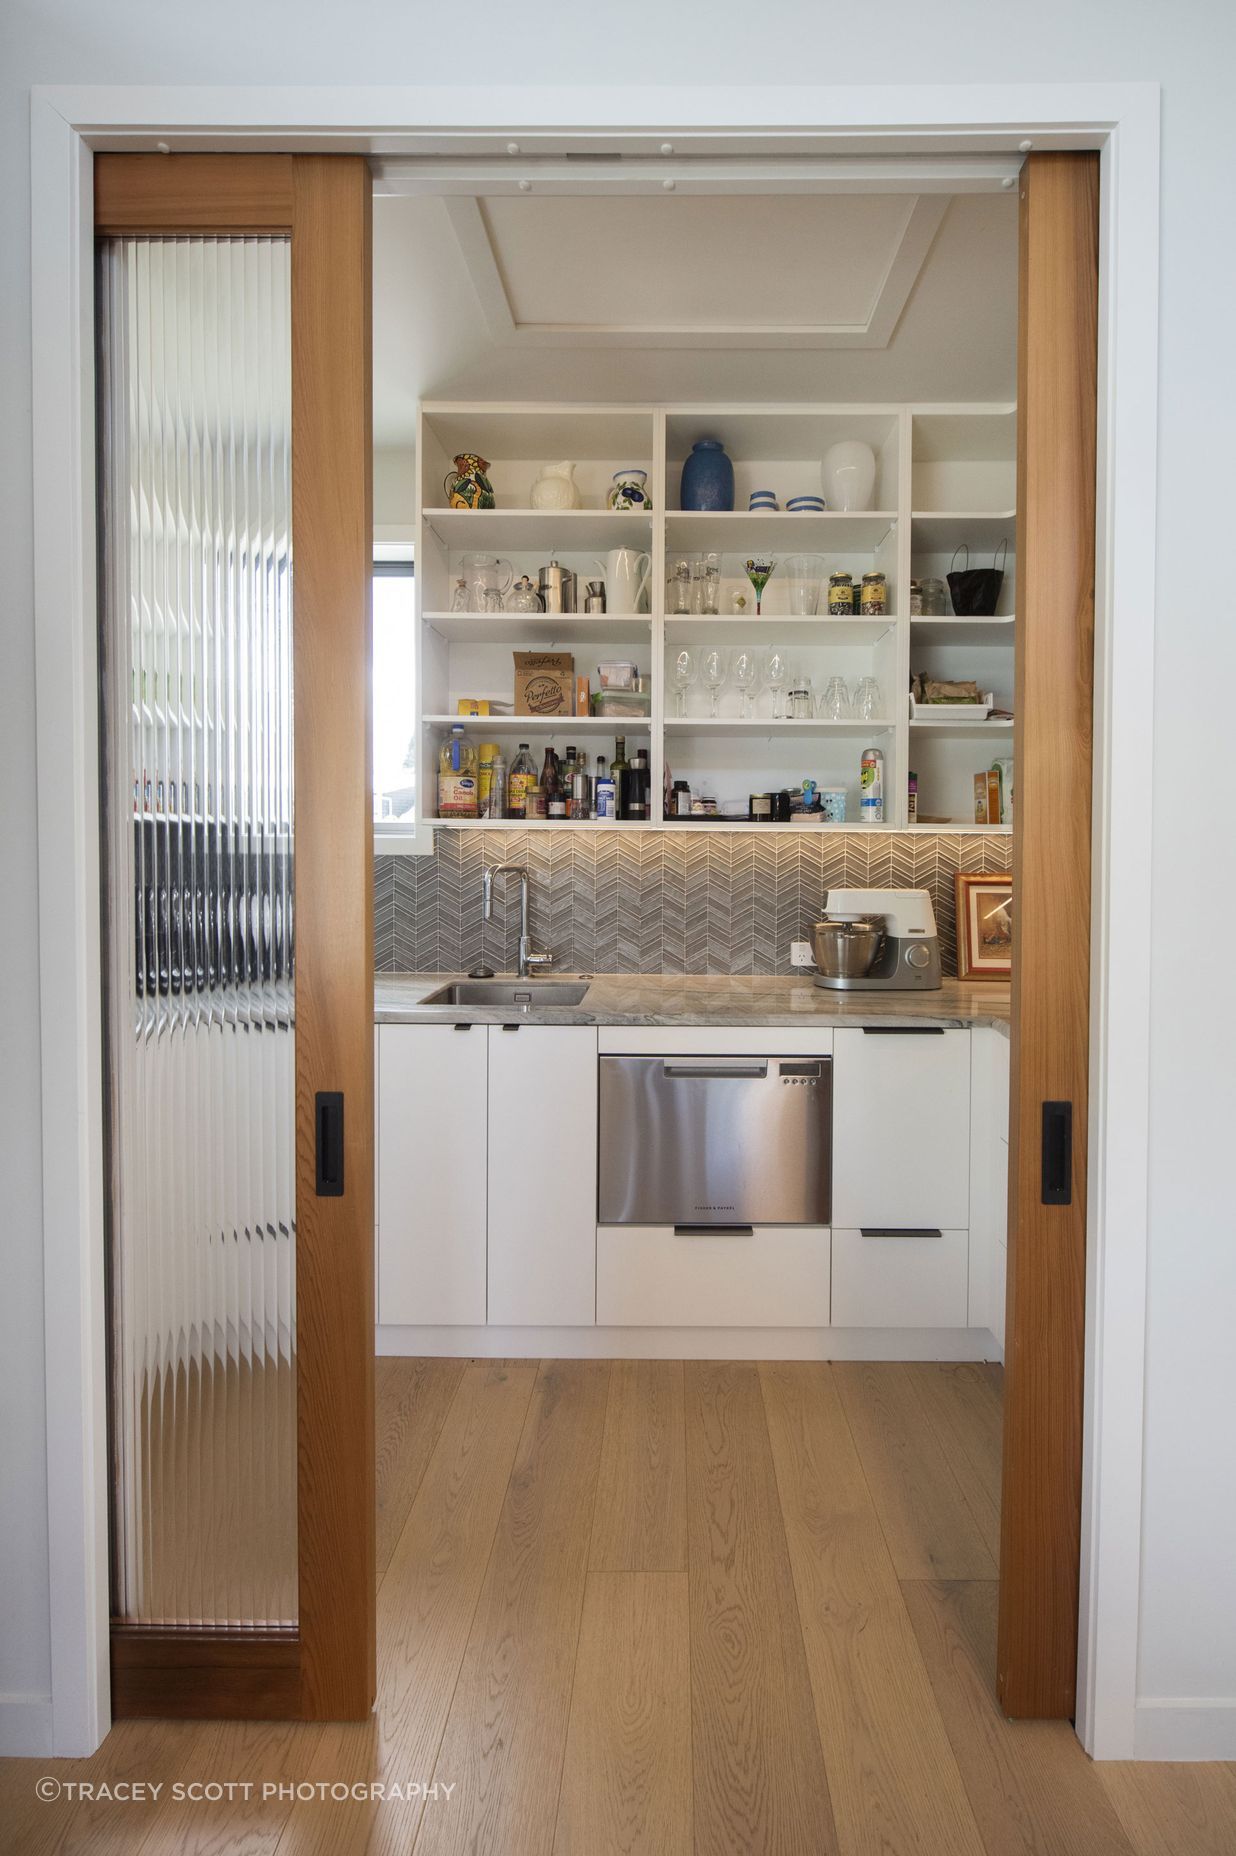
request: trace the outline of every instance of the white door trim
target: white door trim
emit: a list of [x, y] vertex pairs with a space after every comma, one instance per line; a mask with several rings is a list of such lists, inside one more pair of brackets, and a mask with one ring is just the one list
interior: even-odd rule
[[65, 87], [35, 90], [32, 101], [34, 450], [46, 1368], [55, 1752], [89, 1752], [108, 1728], [101, 1065], [96, 733], [90, 151], [102, 148], [314, 149], [377, 154], [503, 153], [509, 136], [530, 154], [590, 145], [654, 152], [668, 139], [681, 154], [947, 152], [1093, 147], [1103, 151], [1102, 236], [1089, 1244], [1078, 1735], [1096, 1757], [1133, 1755], [1142, 1488], [1142, 1420], [1147, 1228], [1150, 934], [1145, 905], [1144, 725], [1153, 693], [1158, 337], [1159, 87], [1153, 84], [874, 87], [311, 88]]

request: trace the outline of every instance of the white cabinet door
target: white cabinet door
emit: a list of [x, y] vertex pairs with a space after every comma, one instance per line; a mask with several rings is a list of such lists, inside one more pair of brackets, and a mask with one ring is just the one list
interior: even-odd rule
[[597, 1117], [597, 1035], [594, 1026], [526, 1026], [489, 1028], [488, 1317], [489, 1324], [595, 1325]]
[[958, 1328], [967, 1326], [968, 1233], [964, 1230], [942, 1230], [931, 1235], [892, 1235], [834, 1228], [832, 1248], [832, 1318], [834, 1327], [917, 1328]]
[[966, 1229], [969, 1221], [969, 1142], [970, 1032], [952, 1029], [936, 1035], [868, 1033], [847, 1027], [834, 1033], [834, 1125], [832, 1226]]
[[597, 1230], [597, 1320], [599, 1325], [710, 1327], [827, 1327], [829, 1320], [830, 1232], [824, 1227], [758, 1227], [748, 1233], [687, 1234], [665, 1226], [602, 1227]]
[[488, 1045], [485, 1026], [387, 1025], [380, 1027], [380, 1081], [378, 1101], [378, 1174], [379, 1322], [385, 1325], [482, 1324], [486, 1318], [486, 1200], [485, 1175]]

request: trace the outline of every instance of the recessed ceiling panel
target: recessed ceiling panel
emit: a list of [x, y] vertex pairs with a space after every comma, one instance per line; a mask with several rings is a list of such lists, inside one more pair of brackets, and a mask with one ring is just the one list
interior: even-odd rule
[[890, 339], [947, 207], [947, 197], [904, 194], [822, 194], [699, 196], [652, 195], [451, 198], [446, 203], [491, 327], [504, 341], [619, 345], [884, 346]]

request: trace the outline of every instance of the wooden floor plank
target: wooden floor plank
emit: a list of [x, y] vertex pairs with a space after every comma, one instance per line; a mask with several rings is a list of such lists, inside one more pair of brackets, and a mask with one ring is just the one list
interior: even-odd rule
[[595, 1571], [588, 1574], [553, 1855], [557, 1856], [689, 1856], [692, 1850], [689, 1625], [688, 1579], [685, 1571]]
[[417, 1856], [438, 1856], [447, 1851], [491, 1852], [496, 1856], [545, 1856], [552, 1846], [583, 1597], [609, 1378], [607, 1362], [555, 1361], [542, 1364], [523, 1431], [434, 1776], [459, 1787], [450, 1804], [426, 1811], [416, 1846]]
[[826, 1856], [838, 1846], [780, 1511], [757, 1366], [691, 1362], [686, 1369], [687, 1493], [691, 1628], [695, 1848], [698, 1856], [783, 1856], [789, 1852]]
[[3, 1797], [7, 1806], [0, 1824], [0, 1849], [15, 1856], [136, 1856], [147, 1840], [159, 1811], [159, 1802], [101, 1798], [84, 1801], [63, 1792], [56, 1800], [42, 1801], [34, 1792], [37, 1778], [52, 1776], [63, 1786], [89, 1784], [95, 1787], [143, 1783], [168, 1789], [174, 1782], [219, 1776], [206, 1764], [218, 1724], [131, 1720], [116, 1725], [95, 1754], [86, 1759], [12, 1761], [17, 1783], [7, 1774]]
[[[378, 1596], [378, 1692], [374, 1733], [343, 1727], [328, 1729], [310, 1778], [351, 1784], [363, 1780], [411, 1786], [431, 1780], [537, 1375], [535, 1364], [510, 1369], [486, 1363], [466, 1366]], [[283, 1856], [353, 1856], [360, 1851], [409, 1851], [426, 1807], [420, 1796], [378, 1802], [296, 1803], [280, 1846]], [[427, 1808], [448, 1811], [455, 1807], [450, 1800]]]
[[983, 1846], [915, 1638], [896, 1576], [828, 1365], [787, 1363], [762, 1366], [761, 1379], [809, 1671], [842, 1856], [921, 1856], [926, 1850], [956, 1856], [983, 1856]]
[[997, 1585], [987, 1582], [907, 1583], [903, 1590], [936, 1697], [989, 1856], [1133, 1856], [1131, 1846], [1101, 1781], [1101, 1769], [1086, 1756], [1069, 1723], [1062, 1721], [1006, 1721], [999, 1709], [995, 1692]]
[[686, 1570], [684, 1371], [681, 1361], [613, 1361], [589, 1565], [598, 1570]]
[[949, 1465], [945, 1452], [901, 1364], [836, 1363], [833, 1369], [847, 1419], [898, 1576], [902, 1579], [996, 1579], [997, 1563]]
[[899, 1369], [932, 1425], [956, 1482], [998, 1567], [1000, 1549], [1000, 1511], [1003, 1399], [980, 1363], [907, 1363]]
[[1104, 1787], [1114, 1805], [1137, 1856], [1165, 1856], [1169, 1851], [1184, 1856], [1231, 1856], [1236, 1849], [1236, 1763], [1207, 1763], [1109, 1762], [1096, 1767]]
[[375, 1444], [377, 1499], [376, 1538], [378, 1583], [382, 1580], [467, 1364], [463, 1360], [383, 1357], [375, 1361]]

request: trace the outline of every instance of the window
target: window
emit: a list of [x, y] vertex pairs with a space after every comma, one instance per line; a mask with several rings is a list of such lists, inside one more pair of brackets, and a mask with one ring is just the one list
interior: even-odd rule
[[374, 549], [372, 705], [373, 717], [373, 814], [376, 849], [413, 849], [417, 823], [415, 748], [416, 719], [414, 566], [411, 546], [380, 545]]

